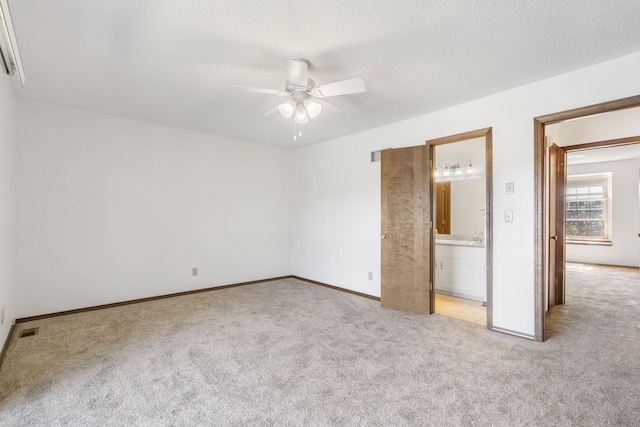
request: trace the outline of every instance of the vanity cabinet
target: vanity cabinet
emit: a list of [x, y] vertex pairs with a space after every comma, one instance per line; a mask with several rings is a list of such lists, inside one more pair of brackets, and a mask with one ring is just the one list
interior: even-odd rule
[[440, 242], [436, 241], [435, 250], [434, 281], [435, 292], [482, 301], [486, 301], [486, 272], [485, 249], [483, 245], [466, 242]]

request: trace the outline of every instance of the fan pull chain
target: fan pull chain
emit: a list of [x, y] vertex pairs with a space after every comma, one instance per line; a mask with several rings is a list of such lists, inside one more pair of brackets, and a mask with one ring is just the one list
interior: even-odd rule
[[302, 124], [299, 124], [294, 121], [294, 133], [293, 140], [296, 141], [298, 137], [302, 138], [302, 129], [301, 131]]

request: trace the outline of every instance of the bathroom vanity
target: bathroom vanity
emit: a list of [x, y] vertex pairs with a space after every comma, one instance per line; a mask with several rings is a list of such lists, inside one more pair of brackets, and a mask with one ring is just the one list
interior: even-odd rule
[[486, 301], [486, 263], [484, 242], [471, 240], [471, 236], [449, 235], [435, 235], [435, 246], [434, 284], [436, 292], [481, 301]]

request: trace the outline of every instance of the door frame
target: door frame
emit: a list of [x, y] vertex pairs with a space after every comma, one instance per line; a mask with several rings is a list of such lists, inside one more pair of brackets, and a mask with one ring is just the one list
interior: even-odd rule
[[[567, 154], [574, 151], [582, 151], [594, 149], [608, 148], [627, 145], [640, 144], [640, 135], [614, 139], [578, 144], [569, 146], [559, 147]], [[559, 283], [558, 292], [558, 300], [557, 304], [565, 304], [565, 289], [564, 272], [562, 279]], [[566, 189], [567, 177], [566, 175], [568, 163], [564, 171], [565, 175], [563, 185], [565, 191]], [[563, 235], [562, 241], [563, 249], [563, 254], [566, 253], [566, 240]], [[564, 191], [562, 193], [562, 202], [566, 204], [566, 195]], [[562, 260], [563, 265], [562, 266], [563, 270], [566, 263], [564, 256]], [[558, 182], [558, 187], [561, 185]]]
[[[534, 276], [534, 325], [535, 329], [534, 336], [536, 341], [545, 341], [546, 326], [545, 321], [546, 303], [547, 305], [545, 290], [548, 286], [546, 277], [545, 264], [546, 253], [545, 242], [548, 234], [547, 225], [545, 219], [548, 212], [548, 207], [545, 199], [547, 195], [546, 189], [547, 179], [545, 172], [548, 161], [546, 153], [545, 132], [544, 126], [572, 119], [598, 114], [632, 108], [640, 106], [640, 95], [630, 97], [540, 116], [534, 118], [534, 214], [535, 237]], [[598, 145], [602, 147], [606, 145]]]
[[[434, 159], [435, 151], [435, 146], [451, 143], [459, 142], [471, 139], [485, 137], [485, 175], [486, 187], [485, 194], [486, 198], [485, 209], [486, 232], [485, 241], [486, 273], [486, 291], [487, 329], [493, 330], [493, 234], [492, 195], [493, 191], [492, 168], [492, 127], [475, 130], [425, 141], [428, 148], [430, 159]], [[430, 261], [432, 266], [435, 261], [435, 238], [431, 238]], [[432, 314], [435, 306], [435, 286], [430, 290], [431, 305]], [[435, 220], [434, 211], [431, 207], [431, 220], [432, 236], [434, 236], [434, 230]], [[430, 197], [430, 202], [432, 207], [434, 202], [433, 198], [435, 189], [435, 180], [432, 180], [432, 187]], [[436, 165], [431, 160], [431, 177], [435, 173]], [[434, 283], [434, 269], [430, 268], [430, 282]]]

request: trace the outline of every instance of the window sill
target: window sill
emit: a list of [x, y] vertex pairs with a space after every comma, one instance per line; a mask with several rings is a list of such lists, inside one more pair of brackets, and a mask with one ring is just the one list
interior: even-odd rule
[[597, 246], [612, 246], [612, 241], [610, 240], [574, 240], [566, 239], [566, 244], [582, 245]]

